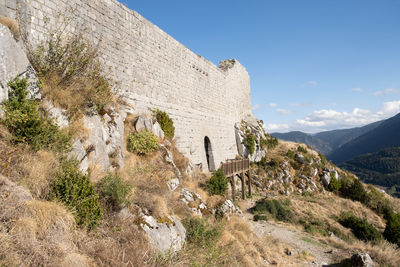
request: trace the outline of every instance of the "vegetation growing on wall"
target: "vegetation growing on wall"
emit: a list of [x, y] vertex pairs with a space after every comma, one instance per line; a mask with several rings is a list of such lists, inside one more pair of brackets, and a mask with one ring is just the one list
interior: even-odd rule
[[244, 139], [244, 143], [249, 152], [250, 155], [253, 155], [255, 150], [255, 138], [253, 134], [248, 134], [245, 140]]
[[5, 118], [3, 123], [13, 135], [14, 143], [26, 143], [30, 145], [32, 149], [36, 151], [42, 149], [51, 149], [60, 152], [68, 151], [71, 147], [70, 142], [71, 137], [59, 130], [58, 126], [39, 111], [39, 103], [33, 100], [27, 99], [28, 92], [27, 89], [27, 79], [16, 79], [9, 82], [8, 85], [11, 89], [9, 93], [9, 99], [3, 102], [3, 109], [5, 113]]
[[30, 61], [37, 73], [42, 84], [42, 94], [50, 99], [53, 103], [66, 109], [71, 119], [85, 113], [89, 110], [93, 109], [100, 113], [102, 113], [106, 105], [113, 101], [113, 95], [109, 81], [102, 73], [98, 57], [98, 51], [96, 47], [92, 46], [82, 33], [71, 34], [67, 35], [59, 30], [50, 34], [49, 38], [40, 44], [37, 49], [30, 51], [29, 56]]
[[166, 138], [172, 139], [174, 136], [175, 132], [175, 128], [172, 120], [167, 113], [158, 109], [152, 111], [155, 114], [157, 122], [160, 124], [162, 131], [163, 129]]

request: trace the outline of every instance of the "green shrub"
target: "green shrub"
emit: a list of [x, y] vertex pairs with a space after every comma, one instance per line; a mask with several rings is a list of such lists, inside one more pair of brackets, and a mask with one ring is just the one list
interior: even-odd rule
[[165, 137], [172, 139], [173, 138], [175, 133], [175, 129], [173, 121], [166, 112], [165, 112], [158, 109], [152, 111], [155, 114], [157, 122], [159, 123], [162, 130], [164, 131]]
[[[264, 216], [267, 212], [272, 218], [274, 218], [280, 221], [284, 221], [289, 222], [291, 221], [293, 216], [291, 211], [287, 208], [283, 207], [289, 205], [289, 203], [283, 203], [283, 205], [280, 201], [276, 200], [262, 199], [257, 201], [255, 206], [252, 209], [252, 213], [257, 215], [263, 214]], [[259, 216], [256, 218], [265, 218]]]
[[102, 212], [99, 201], [99, 197], [94, 187], [87, 176], [82, 174], [78, 166], [79, 162], [75, 160], [66, 160], [62, 162], [60, 169], [56, 172], [56, 177], [52, 186], [52, 191], [50, 195], [50, 200], [59, 201], [67, 206], [69, 210], [71, 210], [75, 216], [76, 222], [78, 226], [85, 227], [90, 230], [97, 226], [102, 215]]
[[260, 140], [260, 145], [262, 149], [266, 148], [271, 149], [277, 146], [278, 145], [278, 141], [275, 137], [269, 136], [266, 139], [262, 138]]
[[3, 107], [5, 114], [4, 124], [13, 135], [14, 141], [16, 143], [27, 143], [36, 151], [42, 149], [51, 149], [60, 152], [65, 152], [69, 151], [71, 147], [70, 141], [71, 137], [59, 130], [58, 126], [45, 116], [39, 112], [39, 105], [36, 101], [27, 99], [28, 92], [27, 89], [27, 79], [16, 79], [8, 83], [11, 89], [9, 93], [9, 99], [3, 102]]
[[354, 200], [364, 203], [366, 202], [367, 193], [362, 183], [359, 179], [355, 178], [352, 183], [344, 184], [343, 185], [340, 190], [343, 196], [351, 199]]
[[186, 239], [189, 244], [203, 247], [207, 247], [215, 245], [216, 241], [220, 236], [221, 230], [219, 227], [212, 227], [205, 218], [192, 217], [188, 217], [182, 222], [186, 230]]
[[388, 216], [386, 227], [384, 231], [383, 235], [385, 239], [392, 243], [397, 244], [400, 248], [400, 214], [390, 213]]
[[318, 154], [321, 160], [321, 164], [322, 168], [324, 168], [327, 162], [326, 157], [320, 152], [318, 152]]
[[244, 143], [248, 150], [250, 155], [254, 155], [253, 154], [255, 150], [255, 138], [253, 134], [249, 134], [246, 138]]
[[306, 155], [307, 151], [304, 147], [300, 146], [298, 146], [297, 149], [298, 152], [305, 153]]
[[295, 152], [291, 150], [288, 150], [286, 154], [287, 157], [291, 159], [294, 159], [295, 155]]
[[359, 239], [366, 241], [376, 241], [382, 239], [382, 236], [380, 232], [371, 224], [365, 219], [361, 219], [349, 213], [343, 213], [339, 219], [339, 223], [343, 225], [345, 227], [350, 228], [355, 236]]
[[125, 205], [129, 202], [128, 198], [130, 194], [133, 187], [131, 184], [127, 183], [117, 174], [113, 174], [109, 173], [98, 182], [97, 186], [101, 199], [114, 210], [120, 208]]
[[337, 192], [341, 189], [342, 185], [341, 181], [340, 179], [336, 179], [333, 172], [332, 174], [331, 172], [331, 179], [329, 184], [327, 188], [327, 189], [332, 192]]
[[157, 138], [151, 131], [145, 130], [143, 130], [139, 132], [130, 133], [128, 137], [127, 151], [131, 152], [136, 153], [140, 155], [147, 155], [154, 151], [158, 148], [159, 143]]
[[214, 172], [213, 173], [210, 179], [206, 181], [206, 186], [210, 195], [225, 195], [227, 191], [228, 187], [227, 180], [221, 168], [216, 171]]

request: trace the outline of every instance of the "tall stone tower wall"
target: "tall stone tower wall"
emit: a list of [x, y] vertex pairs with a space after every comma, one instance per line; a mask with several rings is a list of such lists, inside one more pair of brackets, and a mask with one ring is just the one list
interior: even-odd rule
[[37, 44], [48, 36], [50, 32], [71, 19], [66, 31], [84, 31], [89, 39], [99, 44], [101, 59], [105, 66], [105, 70], [116, 83], [120, 95], [139, 112], [148, 112], [148, 108], [158, 108], [167, 112], [174, 121], [176, 130], [176, 140], [178, 147], [194, 164], [201, 163], [206, 166], [205, 136], [209, 138], [215, 166], [218, 167], [220, 162], [230, 158], [234, 158], [237, 153], [234, 124], [249, 116], [252, 116], [251, 107], [249, 76], [244, 67], [236, 60], [224, 61], [218, 66], [194, 53], [140, 15], [114, 0], [0, 0], [0, 15], [4, 15], [17, 19], [21, 27], [28, 35], [28, 39], [31, 44]]

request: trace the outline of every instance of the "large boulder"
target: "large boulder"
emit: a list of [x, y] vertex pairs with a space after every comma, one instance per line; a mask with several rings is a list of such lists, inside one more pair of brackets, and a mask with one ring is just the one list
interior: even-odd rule
[[175, 252], [179, 251], [182, 247], [185, 241], [186, 235], [186, 231], [184, 227], [180, 221], [174, 216], [169, 216], [163, 220], [158, 220], [158, 221], [151, 216], [144, 215], [142, 214], [140, 219], [141, 223], [140, 226], [146, 233], [153, 248], [157, 250], [162, 253], [169, 252]]
[[135, 122], [135, 127], [136, 131], [140, 132], [141, 131], [145, 129], [149, 131], [153, 131], [153, 124], [152, 119], [147, 117], [143, 115], [139, 116], [138, 116]]
[[351, 266], [356, 267], [373, 267], [375, 266], [374, 263], [368, 253], [358, 252], [352, 256], [350, 260]]
[[29, 93], [28, 96], [31, 99], [40, 99], [41, 97], [39, 88], [38, 83], [38, 79], [36, 74], [32, 66], [31, 66], [25, 53], [21, 42], [17, 42], [14, 38], [10, 31], [7, 27], [0, 24], [0, 103], [8, 98], [8, 82], [18, 77], [21, 78], [28, 78], [28, 87], [27, 89]]

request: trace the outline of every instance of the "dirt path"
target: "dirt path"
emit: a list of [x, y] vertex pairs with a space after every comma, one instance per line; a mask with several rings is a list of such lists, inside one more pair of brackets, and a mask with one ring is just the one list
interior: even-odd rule
[[243, 212], [242, 216], [250, 225], [256, 235], [261, 238], [265, 235], [272, 237], [282, 243], [287, 244], [289, 248], [288, 252], [293, 254], [302, 253], [311, 254], [315, 259], [301, 266], [328, 266], [337, 262], [337, 257], [336, 253], [338, 253], [337, 249], [333, 248], [326, 244], [320, 242], [316, 238], [309, 234], [296, 229], [290, 226], [271, 221], [259, 221], [257, 222], [253, 221], [253, 215], [248, 210], [254, 203], [253, 199], [252, 201], [246, 201], [241, 203], [241, 207], [243, 208]]

